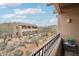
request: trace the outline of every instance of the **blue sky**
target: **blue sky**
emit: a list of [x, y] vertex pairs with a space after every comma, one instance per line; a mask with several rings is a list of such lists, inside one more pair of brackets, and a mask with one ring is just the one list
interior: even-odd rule
[[54, 6], [47, 6], [47, 4], [45, 3], [8, 3], [10, 4], [6, 3], [8, 4], [2, 3], [0, 5], [0, 23], [9, 22], [19, 22], [30, 23], [35, 24], [40, 26], [44, 26], [53, 25], [57, 24], [56, 14], [53, 14], [54, 9], [55, 10]]

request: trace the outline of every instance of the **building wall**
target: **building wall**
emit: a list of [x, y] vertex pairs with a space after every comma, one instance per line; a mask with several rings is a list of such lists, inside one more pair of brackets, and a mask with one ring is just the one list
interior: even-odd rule
[[[73, 9], [73, 7], [63, 9], [63, 13], [58, 15], [58, 27], [59, 25], [58, 29], [59, 27], [59, 32], [61, 33], [61, 37], [64, 39], [65, 39], [70, 36], [71, 38], [71, 36], [75, 38], [76, 38], [77, 42], [79, 42], [79, 3], [77, 7], [76, 5]], [[67, 23], [67, 19], [70, 18], [71, 19], [71, 23]], [[73, 5], [72, 4], [72, 6], [73, 6]]]
[[[12, 34], [15, 38], [18, 32], [19, 36], [23, 36], [23, 32], [29, 32], [27, 31], [35, 32], [39, 29], [36, 28], [29, 28], [26, 26], [26, 23], [25, 25], [27, 28], [22, 28], [22, 26], [18, 26], [20, 25], [18, 23], [2, 23], [4, 24], [0, 24], [0, 33], [5, 34], [3, 33]], [[24, 24], [21, 24], [22, 25], [24, 25]], [[32, 27], [32, 25], [30, 26]], [[36, 26], [35, 25], [35, 27], [36, 27]]]

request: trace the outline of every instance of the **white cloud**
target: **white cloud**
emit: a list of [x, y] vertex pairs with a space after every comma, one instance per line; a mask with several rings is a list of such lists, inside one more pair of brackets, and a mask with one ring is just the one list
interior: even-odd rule
[[26, 16], [22, 15], [16, 15], [13, 17], [20, 18], [26, 18]]
[[6, 6], [1, 6], [0, 8], [6, 8]]
[[21, 19], [17, 19], [19, 20], [15, 19], [10, 19], [10, 22], [22, 22], [24, 20]]
[[31, 23], [30, 19], [22, 20], [24, 19], [9, 19], [9, 22], [20, 22], [27, 23]]
[[24, 10], [18, 9], [13, 10], [15, 11], [15, 14], [23, 14], [24, 12]]
[[7, 3], [0, 3], [0, 5], [5, 5]]
[[1, 6], [5, 5], [6, 6], [14, 6], [21, 5], [21, 3], [0, 3]]
[[5, 19], [7, 18], [8, 19], [15, 18], [19, 19], [22, 18], [20, 19], [25, 18], [27, 17], [25, 15], [21, 15], [13, 14], [6, 14], [1, 17]]
[[11, 7], [17, 6], [22, 4], [20, 3], [7, 3], [4, 5], [9, 6], [13, 6]]
[[2, 17], [6, 19], [7, 18], [11, 18], [15, 15], [13, 14], [6, 14], [2, 16]]
[[49, 24], [57, 24], [57, 18], [53, 18], [49, 20]]
[[22, 4], [20, 3], [0, 3], [0, 8], [12, 7], [15, 7]]
[[46, 12], [41, 9], [37, 8], [29, 8], [27, 9], [22, 9], [24, 10], [19, 9], [15, 9], [15, 14], [26, 14], [24, 13], [29, 14], [40, 13], [44, 13]]
[[44, 11], [42, 9], [34, 8], [29, 8], [24, 11], [27, 13], [43, 13]]

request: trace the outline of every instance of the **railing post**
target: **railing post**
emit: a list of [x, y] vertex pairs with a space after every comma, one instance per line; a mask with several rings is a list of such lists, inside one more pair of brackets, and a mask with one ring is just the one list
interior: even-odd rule
[[39, 51], [39, 55], [40, 57], [40, 53]]
[[43, 55], [43, 47], [42, 49], [42, 57]]
[[45, 45], [45, 49], [44, 53], [46, 53], [46, 47]]

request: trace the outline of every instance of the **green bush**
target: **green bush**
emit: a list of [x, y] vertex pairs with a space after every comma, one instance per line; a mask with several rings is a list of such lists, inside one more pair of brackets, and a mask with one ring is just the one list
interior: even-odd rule
[[31, 38], [32, 42], [36, 44], [37, 47], [39, 43], [39, 37], [35, 36]]

